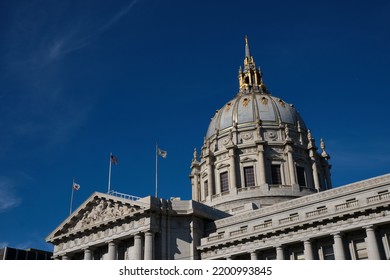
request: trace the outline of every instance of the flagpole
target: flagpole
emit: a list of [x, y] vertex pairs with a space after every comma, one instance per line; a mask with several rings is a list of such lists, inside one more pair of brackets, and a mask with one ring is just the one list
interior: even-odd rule
[[69, 215], [73, 214], [72, 213], [72, 210], [73, 206], [72, 208], [73, 202], [74, 190], [74, 186], [73, 188], [75, 181], [73, 178], [72, 189], [71, 197], [70, 206], [70, 210]]
[[111, 180], [111, 176], [112, 160], [112, 153], [110, 153], [109, 160], [109, 168], [108, 183], [108, 191], [107, 193], [111, 192], [110, 191]]
[[156, 199], [158, 196], [158, 146], [156, 142], [156, 179], [155, 194]]

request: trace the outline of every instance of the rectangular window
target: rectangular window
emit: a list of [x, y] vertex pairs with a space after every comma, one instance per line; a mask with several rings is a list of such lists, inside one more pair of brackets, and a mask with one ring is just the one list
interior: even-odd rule
[[255, 186], [254, 170], [253, 166], [248, 166], [250, 167], [244, 167], [244, 173], [245, 187], [250, 187]]
[[297, 166], [296, 169], [298, 182], [299, 186], [306, 186], [305, 169], [303, 167]]
[[204, 195], [206, 198], [209, 194], [208, 187], [208, 181], [206, 181], [208, 180], [204, 181]]
[[271, 165], [271, 174], [272, 184], [276, 185], [280, 185], [282, 184], [281, 171], [281, 166], [279, 165]]
[[229, 189], [228, 172], [224, 172], [220, 174], [221, 193], [226, 192], [229, 190]]

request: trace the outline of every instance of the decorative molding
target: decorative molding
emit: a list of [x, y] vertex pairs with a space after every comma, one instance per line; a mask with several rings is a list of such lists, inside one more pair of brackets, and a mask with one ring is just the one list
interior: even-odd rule
[[243, 139], [247, 141], [253, 139], [253, 132], [245, 132], [241, 133], [242, 140]]
[[274, 141], [278, 140], [278, 135], [276, 131], [267, 131], [264, 133], [264, 137], [266, 141]]
[[246, 158], [242, 158], [240, 161], [241, 163], [248, 162], [255, 162], [256, 160], [256, 159], [248, 157], [244, 157]]
[[218, 165], [217, 164], [217, 168], [216, 166], [217, 170], [227, 167], [228, 167], [231, 165], [226, 163], [222, 163]]

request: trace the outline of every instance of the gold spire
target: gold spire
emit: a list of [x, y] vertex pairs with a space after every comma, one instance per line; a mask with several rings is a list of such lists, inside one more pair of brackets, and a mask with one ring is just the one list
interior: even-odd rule
[[256, 67], [255, 62], [251, 54], [249, 44], [248, 38], [249, 37], [245, 36], [245, 51], [244, 66], [244, 70], [242, 71], [240, 66], [240, 68], [238, 77], [239, 81], [239, 88], [240, 86], [239, 94], [251, 93], [253, 92], [264, 93], [268, 93], [268, 92], [264, 84], [263, 85], [262, 74], [260, 67], [257, 71]]

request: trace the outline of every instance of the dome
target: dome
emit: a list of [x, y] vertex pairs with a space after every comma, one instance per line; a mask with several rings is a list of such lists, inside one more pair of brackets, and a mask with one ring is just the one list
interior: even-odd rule
[[236, 97], [229, 101], [215, 113], [208, 127], [200, 155], [195, 150], [191, 166], [192, 199], [233, 214], [250, 209], [260, 208], [332, 188], [330, 174], [329, 156], [326, 152], [323, 140], [320, 141], [321, 153], [318, 152], [312, 134], [295, 108], [280, 98], [272, 95], [265, 86], [260, 68], [256, 68], [255, 62], [250, 52], [247, 37], [246, 39], [245, 50], [244, 69], [240, 68], [238, 73], [239, 89]]
[[285, 125], [297, 127], [300, 126], [301, 129], [307, 130], [305, 123], [293, 105], [287, 103], [281, 99], [268, 94], [261, 93], [243, 94], [239, 93], [236, 98], [232, 99], [219, 110], [217, 110], [209, 125], [206, 136], [206, 139], [210, 138], [217, 133], [222, 133], [227, 130], [232, 129], [235, 125], [239, 128], [249, 127], [253, 127], [259, 122], [265, 126], [275, 125], [274, 126]]

